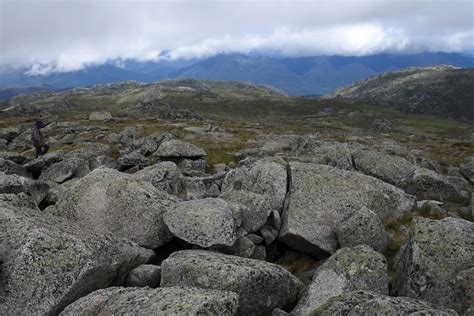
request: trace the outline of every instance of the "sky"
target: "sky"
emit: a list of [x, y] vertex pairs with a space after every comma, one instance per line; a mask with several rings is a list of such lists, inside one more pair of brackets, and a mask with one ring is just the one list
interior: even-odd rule
[[0, 66], [28, 67], [30, 74], [42, 74], [78, 70], [90, 65], [96, 65], [115, 60], [135, 59], [140, 61], [202, 58], [221, 53], [237, 52], [242, 53], [259, 52], [289, 56], [340, 55], [360, 56], [384, 52], [401, 53], [428, 51], [461, 52], [474, 52], [474, 0], [245, 0], [159, 0], [119, 0], [0, 0]]

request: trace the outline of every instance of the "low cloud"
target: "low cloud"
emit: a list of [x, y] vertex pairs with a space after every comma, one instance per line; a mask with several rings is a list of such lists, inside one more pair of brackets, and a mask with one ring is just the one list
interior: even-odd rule
[[382, 52], [414, 52], [423, 51], [474, 52], [473, 1], [378, 0], [287, 1], [283, 0], [237, 1], [184, 1], [138, 1], [42, 0], [0, 0], [0, 66], [27, 66], [31, 75], [78, 70], [88, 66], [125, 59], [148, 60], [206, 57], [225, 52], [246, 52], [260, 51], [291, 56], [324, 55], [364, 55]]

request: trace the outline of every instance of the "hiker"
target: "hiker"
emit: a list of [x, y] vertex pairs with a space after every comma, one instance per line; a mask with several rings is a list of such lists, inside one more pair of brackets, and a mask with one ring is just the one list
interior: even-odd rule
[[36, 150], [36, 158], [45, 155], [48, 151], [50, 147], [49, 145], [45, 144], [43, 130], [42, 132], [42, 128], [44, 128], [44, 125], [42, 121], [37, 121], [33, 129], [32, 134], [32, 139], [34, 146]]

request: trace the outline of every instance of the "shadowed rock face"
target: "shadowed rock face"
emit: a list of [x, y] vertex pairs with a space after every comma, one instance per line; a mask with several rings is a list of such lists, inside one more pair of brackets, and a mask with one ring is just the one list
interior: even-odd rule
[[238, 303], [238, 295], [232, 292], [213, 290], [208, 290], [190, 287], [172, 287], [152, 289], [148, 288], [126, 288], [115, 287], [96, 291], [68, 306], [61, 314], [62, 316], [87, 315], [173, 315], [216, 315], [231, 316], [236, 314]]
[[46, 195], [50, 187], [45, 183], [41, 181], [32, 180], [32, 179], [16, 175], [10, 175], [0, 172], [0, 194], [12, 194], [25, 193], [29, 195], [37, 204], [41, 202]]
[[373, 292], [360, 290], [346, 293], [331, 299], [325, 304], [313, 312], [314, 315], [322, 315], [326, 316], [335, 315], [441, 315], [439, 316], [458, 315], [454, 310], [444, 309], [430, 303], [405, 297], [394, 297], [386, 296]]
[[163, 215], [167, 208], [177, 202], [176, 198], [155, 188], [149, 183], [137, 180], [131, 175], [125, 174], [112, 169], [97, 169], [78, 181], [65, 191], [58, 202], [55, 214], [90, 226], [102, 231], [110, 232], [119, 237], [127, 238], [147, 248], [155, 248], [168, 242], [172, 237], [168, 229], [163, 222]]
[[461, 312], [471, 304], [474, 294], [472, 286], [467, 285], [474, 277], [473, 273], [474, 251], [474, 223], [465, 220], [454, 218], [447, 218], [440, 220], [431, 220], [419, 218], [413, 221], [409, 238], [400, 253], [395, 264], [396, 274], [394, 290], [395, 294], [425, 300], [451, 308], [455, 309]]
[[295, 249], [317, 256], [333, 253], [337, 248], [336, 228], [354, 212], [365, 206], [372, 210], [382, 220], [388, 217], [400, 217], [414, 206], [414, 197], [406, 194], [402, 190], [375, 178], [351, 171], [337, 169], [329, 166], [309, 163], [290, 162], [289, 169], [291, 182], [288, 196], [286, 209], [283, 214], [283, 226], [280, 232], [280, 239]]
[[292, 313], [296, 315], [307, 315], [318, 308], [331, 298], [350, 291], [359, 290], [370, 290], [381, 294], [388, 295], [388, 285], [387, 262], [385, 258], [381, 254], [376, 252], [368, 246], [364, 245], [360, 245], [352, 248], [343, 248], [339, 250], [326, 261], [316, 272], [311, 283], [305, 290], [301, 298]]
[[206, 251], [191, 250], [175, 252], [162, 263], [161, 287], [178, 286], [193, 286], [210, 289], [232, 291], [238, 294], [240, 299], [239, 308], [239, 314], [250, 315], [269, 313], [275, 308], [284, 306], [295, 301], [302, 286], [301, 282], [283, 268], [277, 265], [257, 260], [244, 258]]
[[81, 297], [95, 290], [117, 283], [121, 283], [131, 269], [148, 261], [154, 252], [140, 247], [136, 244], [124, 239], [116, 239], [109, 235], [96, 232], [87, 227], [41, 212], [37, 209], [29, 208], [23, 202], [13, 199], [0, 199], [0, 257], [2, 274], [0, 280], [0, 315], [31, 315], [35, 314], [56, 315], [66, 306]]

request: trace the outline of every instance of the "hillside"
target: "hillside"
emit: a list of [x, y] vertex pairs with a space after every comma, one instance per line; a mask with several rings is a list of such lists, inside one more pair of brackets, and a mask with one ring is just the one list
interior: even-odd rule
[[439, 64], [447, 64], [459, 67], [474, 67], [473, 58], [458, 54], [440, 53], [401, 54], [382, 54], [366, 56], [318, 56], [283, 58], [252, 54], [248, 55], [240, 54], [221, 54], [203, 59], [179, 60], [165, 60], [142, 62], [130, 60], [119, 60], [100, 65], [93, 65], [81, 70], [70, 72], [41, 75], [28, 75], [28, 68], [0, 70], [0, 85], [10, 87], [33, 85], [49, 84], [58, 88], [83, 87], [97, 84], [114, 83], [131, 80], [149, 83], [167, 79], [190, 78], [205, 80], [238, 80], [274, 86], [292, 95], [322, 95], [344, 86], [377, 74], [412, 66], [423, 67]]
[[420, 68], [409, 68], [372, 77], [368, 79], [340, 89], [324, 97], [326, 99], [342, 99], [354, 103], [360, 103], [393, 108], [406, 113], [435, 115], [439, 117], [474, 122], [474, 69], [461, 69], [450, 66], [441, 65], [432, 67]]

